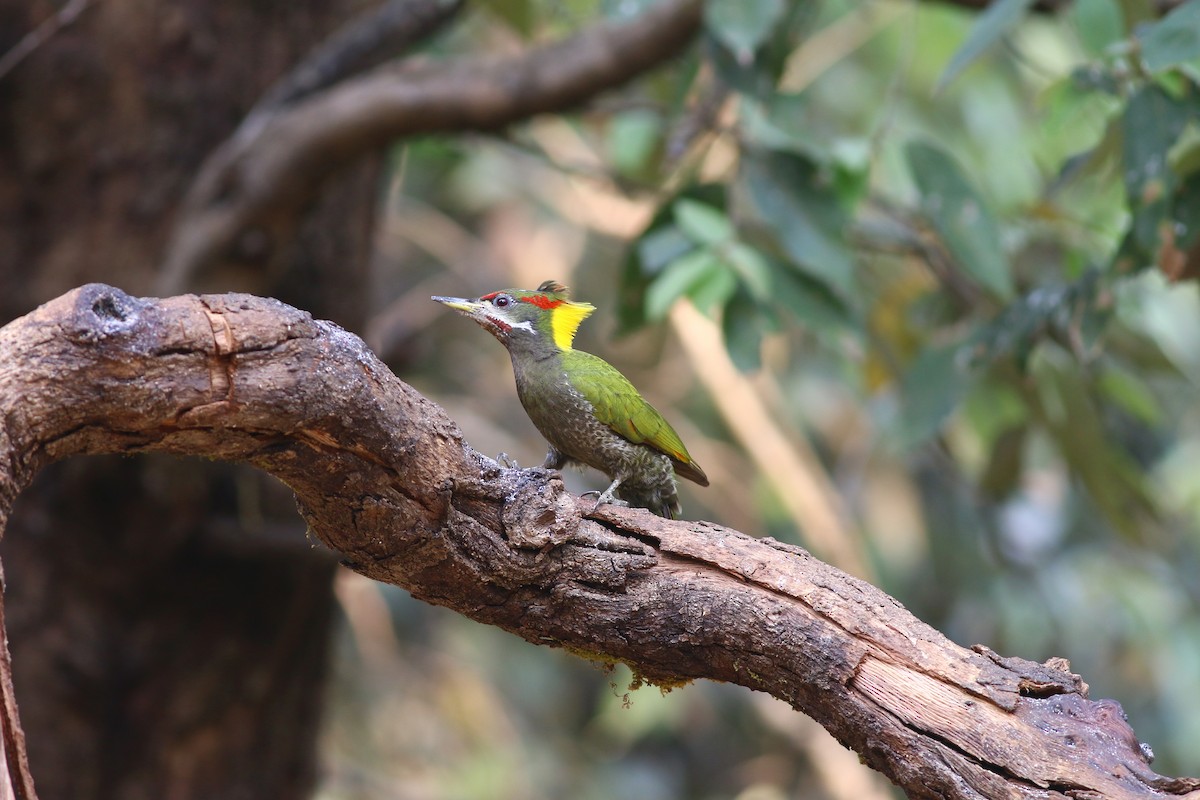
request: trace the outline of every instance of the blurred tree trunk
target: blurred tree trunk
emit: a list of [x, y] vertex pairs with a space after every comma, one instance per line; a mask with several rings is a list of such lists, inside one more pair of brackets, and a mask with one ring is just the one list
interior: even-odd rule
[[[17, 692], [41, 798], [282, 798], [307, 796], [316, 776], [315, 745], [332, 615], [332, 556], [306, 545], [290, 493], [260, 472], [158, 458], [76, 461], [44, 472], [18, 505], [2, 545]], [[69, 4], [83, 9], [0, 79], [0, 321], [7, 321], [72, 286], [101, 279], [140, 294], [150, 294], [177, 206], [200, 162], [230, 133], [267, 87], [360, 6], [355, 0], [317, 1], [106, 0]], [[341, 174], [311, 211], [293, 246], [249, 240], [231, 270], [197, 277], [197, 284], [273, 294], [353, 329], [361, 329], [375, 168], [366, 165]], [[0, 0], [0, 56], [65, 4], [42, 1]]]

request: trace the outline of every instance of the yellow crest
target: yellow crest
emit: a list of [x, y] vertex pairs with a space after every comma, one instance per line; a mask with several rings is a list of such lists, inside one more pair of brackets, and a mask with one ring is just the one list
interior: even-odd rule
[[596, 310], [589, 302], [574, 302], [569, 299], [571, 293], [567, 287], [555, 280], [547, 280], [538, 286], [536, 293], [528, 301], [549, 311], [552, 336], [556, 346], [563, 351], [571, 350], [574, 337], [581, 322]]
[[589, 303], [583, 303], [564, 300], [551, 309], [551, 329], [555, 345], [562, 350], [571, 350], [574, 338], [580, 323], [595, 311], [595, 307]]

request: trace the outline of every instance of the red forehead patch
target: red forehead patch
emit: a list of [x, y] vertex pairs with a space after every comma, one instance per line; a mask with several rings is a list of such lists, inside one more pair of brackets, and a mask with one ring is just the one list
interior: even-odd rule
[[524, 302], [530, 303], [544, 309], [553, 309], [563, 304], [564, 300], [552, 298], [548, 296], [535, 294], [527, 297], [519, 298]]
[[[547, 310], [555, 308], [563, 304], [565, 301], [561, 299], [557, 299], [543, 294], [534, 294], [527, 296], [517, 296], [513, 298], [521, 302], [529, 303]], [[505, 293], [502, 291], [496, 291], [480, 297], [480, 301], [490, 301]]]

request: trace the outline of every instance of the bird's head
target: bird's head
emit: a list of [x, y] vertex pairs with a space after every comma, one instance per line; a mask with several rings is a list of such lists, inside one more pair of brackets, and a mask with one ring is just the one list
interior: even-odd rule
[[430, 298], [471, 318], [508, 348], [518, 341], [532, 342], [541, 337], [561, 350], [570, 350], [577, 329], [581, 322], [596, 309], [591, 304], [570, 301], [568, 289], [557, 281], [544, 281], [536, 290], [507, 289], [486, 294], [476, 299], [436, 296]]

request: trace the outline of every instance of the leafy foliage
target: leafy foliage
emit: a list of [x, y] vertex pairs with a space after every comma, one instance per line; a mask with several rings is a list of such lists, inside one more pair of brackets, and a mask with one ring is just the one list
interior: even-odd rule
[[[607, 352], [642, 387], [658, 387], [689, 445], [724, 461], [750, 516], [709, 493], [688, 496], [687, 512], [813, 545], [782, 495], [745, 454], [756, 446], [711, 396], [691, 389], [704, 357], [680, 365], [656, 333], [666, 327], [690, 335], [679, 307], [688, 303], [710, 319], [726, 351], [706, 357], [732, 361], [760, 391], [780, 426], [761, 435], [812, 442], [823, 472], [845, 498], [849, 528], [885, 588], [954, 638], [1031, 658], [1067, 655], [1100, 696], [1118, 696], [1167, 771], [1200, 772], [1193, 746], [1200, 700], [1177, 691], [1200, 680], [1200, 478], [1193, 461], [1200, 452], [1200, 306], [1194, 284], [1200, 269], [1200, 1], [1192, 0], [1155, 20], [1141, 4], [1079, 0], [1052, 16], [1036, 12], [1029, 0], [1000, 0], [982, 14], [931, 4], [709, 0], [704, 40], [690, 57], [572, 120], [528, 125], [501, 143], [473, 142], [462, 150], [450, 180], [421, 182], [434, 161], [410, 158], [405, 185], [438, 187], [436, 202], [476, 232], [521, 215], [523, 244], [544, 228], [573, 243], [557, 264], [575, 264], [576, 290], [611, 314], [620, 342], [585, 328], [583, 347]], [[497, 2], [487, 4], [518, 36], [532, 39], [626, 11], [624, 3]], [[494, 397], [506, 377], [503, 364], [462, 379], [464, 395]], [[523, 246], [513, 258], [514, 282], [552, 277]], [[508, 273], [494, 267], [475, 289], [508, 285]], [[518, 408], [500, 429], [521, 426]], [[474, 342], [446, 357], [473, 356]]]

